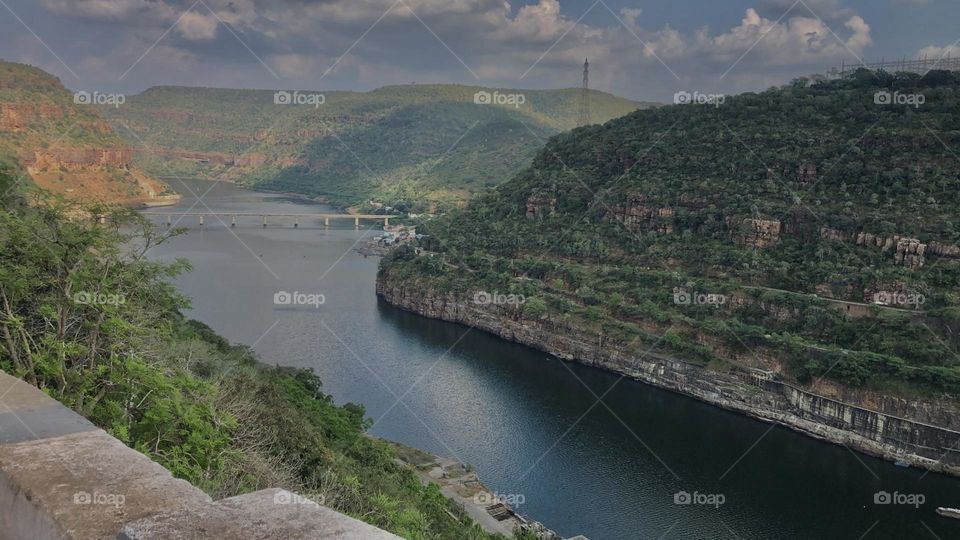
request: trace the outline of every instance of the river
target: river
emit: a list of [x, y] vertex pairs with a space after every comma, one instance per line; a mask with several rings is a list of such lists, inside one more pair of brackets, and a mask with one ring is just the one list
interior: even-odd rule
[[[960, 480], [914, 469], [903, 469], [832, 444], [825, 443], [606, 372], [554, 359], [540, 352], [458, 325], [425, 319], [384, 304], [373, 293], [378, 260], [352, 251], [359, 241], [380, 233], [368, 222], [355, 231], [352, 221], [335, 221], [328, 231], [320, 221], [301, 221], [298, 230], [279, 220], [262, 229], [259, 218], [239, 218], [235, 229], [208, 216], [202, 230], [193, 216], [178, 224], [191, 230], [150, 252], [156, 259], [188, 258], [194, 269], [177, 280], [179, 289], [193, 300], [189, 315], [203, 321], [230, 340], [252, 346], [266, 363], [313, 368], [337, 403], [354, 402], [364, 405], [376, 435], [470, 463], [492, 491], [524, 503], [514, 508], [566, 536], [582, 534], [593, 540], [640, 538], [820, 539], [831, 538], [960, 538], [960, 523], [936, 516], [936, 506], [960, 506]], [[184, 196], [179, 206], [152, 211], [285, 212], [331, 212], [330, 207], [290, 197], [247, 191], [226, 183], [170, 181]], [[323, 295], [321, 306], [275, 306], [274, 295], [281, 291]], [[924, 504], [875, 504], [875, 494], [884, 490], [898, 501]], [[675, 494], [683, 491], [699, 504], [675, 504]]]

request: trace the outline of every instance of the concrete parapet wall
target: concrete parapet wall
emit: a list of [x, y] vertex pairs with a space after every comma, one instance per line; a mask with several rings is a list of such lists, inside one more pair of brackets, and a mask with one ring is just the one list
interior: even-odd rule
[[143, 540], [166, 539], [298, 539], [387, 540], [399, 537], [283, 490], [269, 489], [216, 502], [188, 482], [173, 477], [166, 469], [116, 439], [29, 384], [0, 371], [0, 537], [4, 540], [72, 540], [105, 539]]

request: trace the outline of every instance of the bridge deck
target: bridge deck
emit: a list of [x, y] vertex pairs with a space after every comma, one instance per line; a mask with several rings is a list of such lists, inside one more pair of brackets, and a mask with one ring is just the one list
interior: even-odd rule
[[141, 212], [142, 215], [151, 216], [214, 216], [237, 217], [294, 217], [328, 219], [369, 219], [380, 220], [401, 217], [396, 215], [341, 214], [292, 213], [238, 212]]

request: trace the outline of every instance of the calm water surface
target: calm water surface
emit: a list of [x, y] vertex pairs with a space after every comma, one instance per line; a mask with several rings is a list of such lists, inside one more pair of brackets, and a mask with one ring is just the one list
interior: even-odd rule
[[[152, 251], [158, 259], [188, 258], [195, 268], [176, 283], [194, 301], [190, 314], [233, 341], [252, 345], [267, 363], [314, 368], [337, 403], [360, 402], [374, 421], [373, 434], [472, 463], [490, 489], [507, 496], [521, 494], [526, 501], [517, 509], [568, 537], [581, 533], [593, 540], [640, 538], [712, 539], [837, 538], [960, 539], [960, 523], [935, 516], [935, 506], [960, 506], [960, 480], [893, 465], [731, 413], [612, 374], [549, 358], [545, 354], [457, 325], [424, 319], [378, 302], [373, 290], [378, 260], [353, 253], [356, 243], [379, 232], [344, 220], [327, 231], [318, 221], [260, 227], [259, 218], [239, 218], [236, 230], [208, 217], [202, 231], [193, 217], [179, 223], [191, 231]], [[282, 196], [245, 191], [228, 184], [171, 181], [185, 198], [173, 211], [187, 210], [209, 189], [194, 211], [251, 212], [325, 212], [330, 208]], [[325, 295], [322, 307], [279, 308], [272, 299], [280, 291]], [[925, 505], [874, 505], [874, 493], [923, 494]], [[679, 491], [724, 497], [720, 506], [674, 504]]]

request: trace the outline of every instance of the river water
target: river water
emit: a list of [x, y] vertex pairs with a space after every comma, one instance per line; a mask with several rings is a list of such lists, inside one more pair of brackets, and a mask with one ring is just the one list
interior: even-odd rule
[[[363, 403], [377, 435], [472, 464], [492, 491], [521, 503], [516, 509], [566, 536], [582, 534], [593, 540], [637, 538], [727, 538], [732, 539], [823, 538], [960, 538], [960, 523], [936, 516], [936, 506], [960, 506], [960, 480], [893, 465], [683, 397], [595, 369], [553, 359], [544, 354], [459, 325], [425, 319], [379, 302], [373, 291], [378, 261], [353, 252], [358, 242], [377, 233], [368, 222], [355, 231], [352, 221], [335, 221], [328, 231], [319, 220], [301, 220], [298, 230], [278, 219], [264, 230], [258, 218], [239, 218], [235, 229], [208, 216], [202, 230], [193, 216], [178, 223], [191, 230], [152, 251], [156, 259], [188, 258], [194, 269], [176, 281], [180, 289], [193, 300], [190, 313], [232, 341], [251, 345], [266, 363], [314, 368], [337, 403]], [[283, 212], [330, 212], [329, 207], [289, 197], [247, 191], [225, 183], [172, 180], [171, 185], [185, 196], [178, 207], [152, 211]], [[273, 296], [281, 291], [323, 295], [322, 306], [277, 306]], [[885, 490], [897, 501], [923, 504], [875, 504], [875, 494]], [[688, 492], [695, 504], [676, 504], [678, 492]]]

